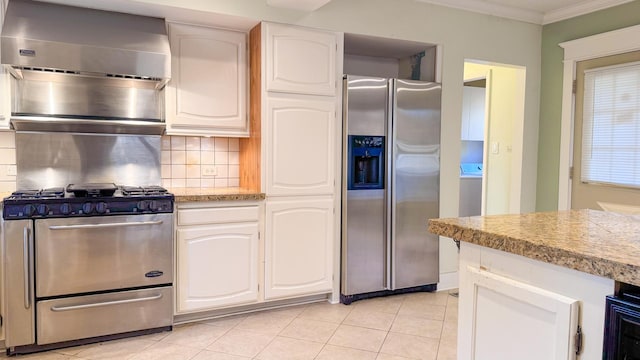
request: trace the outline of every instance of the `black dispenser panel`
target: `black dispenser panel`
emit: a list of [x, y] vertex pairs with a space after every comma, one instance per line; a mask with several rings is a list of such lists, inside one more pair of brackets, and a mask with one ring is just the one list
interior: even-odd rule
[[384, 154], [385, 144], [385, 140], [384, 136], [372, 136], [348, 135], [349, 147], [348, 180], [348, 190], [384, 189], [385, 165], [385, 158]]

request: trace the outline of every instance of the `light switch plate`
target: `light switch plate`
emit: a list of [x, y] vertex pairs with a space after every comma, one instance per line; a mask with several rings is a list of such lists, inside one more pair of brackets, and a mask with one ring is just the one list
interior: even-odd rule
[[494, 154], [499, 154], [499, 142], [492, 142], [491, 145], [491, 153]]

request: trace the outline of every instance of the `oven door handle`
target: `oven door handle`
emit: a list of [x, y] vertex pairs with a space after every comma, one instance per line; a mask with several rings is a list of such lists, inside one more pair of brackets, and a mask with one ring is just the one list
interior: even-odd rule
[[24, 227], [23, 232], [23, 266], [24, 288], [24, 305], [25, 309], [29, 309], [31, 306], [31, 267], [30, 265], [31, 259], [30, 232], [28, 227]]
[[120, 300], [102, 302], [85, 304], [68, 306], [52, 306], [50, 311], [58, 312], [67, 311], [78, 310], [97, 307], [117, 305], [124, 304], [140, 302], [156, 300], [160, 299], [164, 296], [161, 293], [156, 295], [147, 297], [126, 299]]
[[125, 227], [134, 226], [158, 225], [163, 223], [162, 219], [155, 221], [129, 222], [112, 223], [98, 224], [90, 224], [68, 225], [55, 225], [49, 226], [49, 230], [59, 230], [82, 229], [92, 228], [90, 229], [102, 228]]

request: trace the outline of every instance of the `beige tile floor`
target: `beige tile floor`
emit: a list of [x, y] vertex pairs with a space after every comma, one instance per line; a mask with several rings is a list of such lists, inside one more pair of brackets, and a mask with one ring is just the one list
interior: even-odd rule
[[340, 304], [318, 303], [175, 326], [173, 331], [16, 357], [16, 359], [69, 360], [104, 360], [108, 359], [153, 360], [240, 360], [246, 359], [271, 360], [302, 360], [306, 359], [327, 360], [373, 359], [384, 360], [420, 359], [441, 360], [456, 360], [456, 344], [458, 299], [447, 292], [434, 293], [415, 293], [358, 301], [348, 306]]

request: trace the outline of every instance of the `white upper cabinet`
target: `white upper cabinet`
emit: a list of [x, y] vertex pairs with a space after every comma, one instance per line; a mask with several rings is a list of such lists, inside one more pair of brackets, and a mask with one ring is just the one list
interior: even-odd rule
[[266, 300], [291, 297], [332, 291], [333, 282], [333, 274], [334, 240], [334, 205], [333, 198], [319, 199], [312, 199], [308, 199], [277, 201], [268, 201], [266, 205], [265, 242], [265, 288], [264, 295]]
[[307, 97], [298, 99], [290, 98], [277, 98], [269, 97], [267, 102], [266, 151], [266, 193], [272, 196], [297, 195], [330, 195], [334, 193], [336, 136], [335, 119], [336, 106], [333, 98]]
[[246, 110], [247, 96], [247, 74], [248, 70], [247, 55], [247, 33], [180, 24], [169, 24], [169, 33], [172, 57], [172, 78], [166, 89], [167, 109], [166, 117], [168, 134], [211, 136], [244, 137], [249, 136], [248, 119]]
[[331, 32], [269, 23], [265, 23], [266, 51], [265, 67], [266, 91], [333, 96], [337, 95], [336, 69], [337, 35]]
[[484, 141], [485, 111], [486, 88], [466, 86], [463, 89], [463, 109], [461, 129], [461, 140]]

